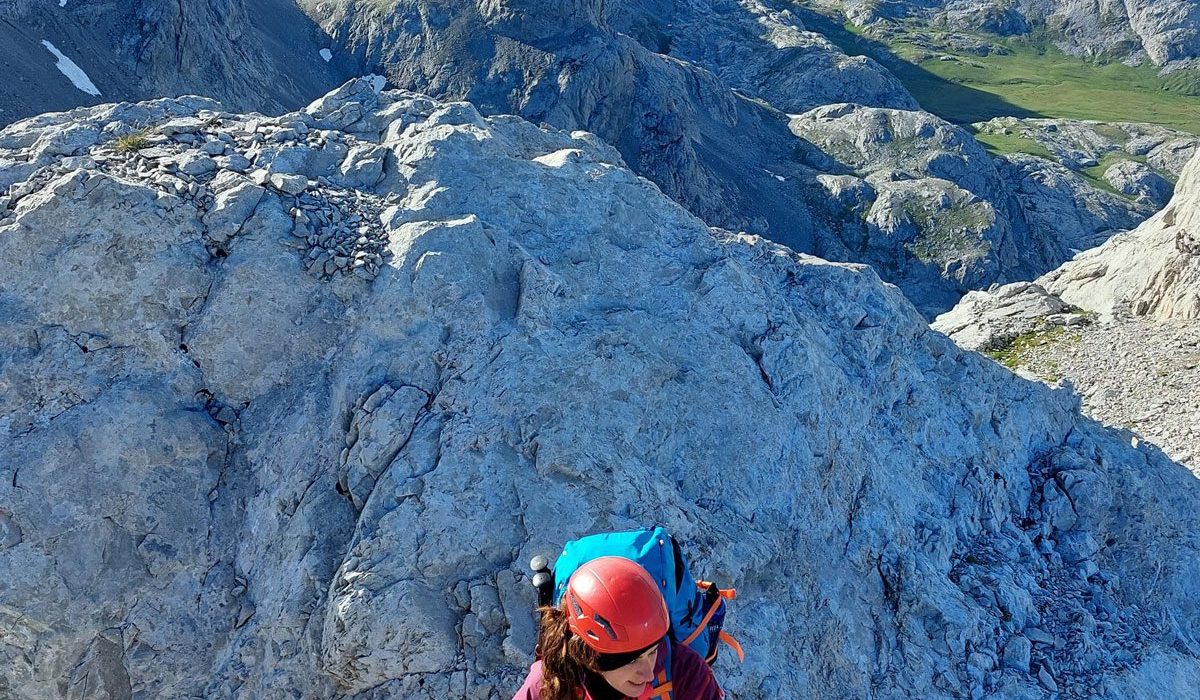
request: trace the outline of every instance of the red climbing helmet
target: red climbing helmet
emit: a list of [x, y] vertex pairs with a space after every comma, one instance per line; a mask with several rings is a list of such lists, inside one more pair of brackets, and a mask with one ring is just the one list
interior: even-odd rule
[[594, 650], [603, 654], [619, 654], [648, 648], [666, 636], [670, 626], [669, 614], [663, 597], [655, 581], [639, 564], [621, 557], [609, 556], [595, 559], [579, 567], [570, 578], [563, 599], [563, 607], [567, 615], [570, 629]]

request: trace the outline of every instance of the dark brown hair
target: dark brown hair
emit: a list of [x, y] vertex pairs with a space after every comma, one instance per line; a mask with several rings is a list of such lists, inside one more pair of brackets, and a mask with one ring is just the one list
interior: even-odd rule
[[582, 695], [582, 685], [585, 672], [597, 670], [598, 653], [586, 645], [583, 640], [570, 630], [566, 613], [557, 608], [547, 606], [539, 609], [541, 616], [536, 652], [543, 665], [543, 673], [540, 690], [541, 700], [578, 700]]

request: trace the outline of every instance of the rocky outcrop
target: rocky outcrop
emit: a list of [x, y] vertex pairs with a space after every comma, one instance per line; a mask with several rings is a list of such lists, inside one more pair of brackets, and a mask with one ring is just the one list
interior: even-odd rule
[[[820, 158], [849, 169], [862, 183], [852, 191], [845, 177], [819, 176], [826, 190], [829, 220], [837, 222], [848, 249], [840, 257], [868, 262], [880, 269], [902, 271], [891, 278], [924, 310], [936, 309], [965, 291], [988, 283], [1021, 269], [1032, 256], [1029, 243], [1014, 236], [1004, 185], [985, 151], [965, 131], [924, 112], [879, 109], [846, 104], [825, 106], [792, 117], [791, 130], [819, 149], [809, 161], [828, 167]], [[959, 282], [958, 290], [946, 289], [945, 278]]]
[[1056, 162], [1075, 172], [1100, 165], [1102, 161], [1115, 159], [1117, 163], [1129, 160], [1146, 164], [1162, 175], [1176, 180], [1200, 144], [1200, 138], [1195, 135], [1151, 124], [1060, 119], [1040, 119], [1002, 117], [971, 125], [980, 133], [1019, 137], [1030, 140], [1048, 151]]
[[809, 108], [831, 98], [912, 107], [916, 103], [888, 72], [866, 59], [851, 59], [802, 26], [784, 7], [751, 0], [715, 7], [707, 3], [571, 3], [459, 1], [435, 11], [414, 0], [382, 9], [376, 3], [345, 0], [338, 2], [305, 2], [305, 7], [339, 43], [365, 63], [383, 65], [392, 84], [445, 98], [469, 100], [486, 114], [509, 113], [564, 129], [590, 131], [617, 148], [627, 164], [711, 224], [734, 230], [753, 229], [804, 251], [819, 251], [831, 234], [809, 215], [803, 191], [812, 185], [794, 158], [798, 141], [788, 132], [784, 115], [762, 101], [770, 97], [796, 109]]
[[[967, 289], [1037, 274], [1060, 264], [1075, 237], [1041, 221], [1025, 222], [1018, 202], [1001, 189], [995, 169], [975, 156], [969, 137], [916, 110], [916, 102], [891, 74], [866, 57], [849, 57], [808, 27], [793, 4], [776, 0], [739, 0], [727, 3], [642, 1], [561, 3], [461, 0], [436, 8], [421, 0], [382, 4], [373, 0], [306, 1], [299, 4], [319, 25], [302, 16], [293, 0], [222, 0], [216, 3], [91, 4], [86, 13], [73, 5], [11, 3], [3, 10], [12, 21], [0, 29], [22, 35], [10, 44], [14, 61], [21, 61], [10, 116], [101, 100], [197, 92], [214, 95], [233, 109], [271, 111], [296, 106], [350, 72], [378, 66], [396, 86], [472, 103], [485, 114], [508, 113], [563, 129], [591, 131], [613, 146], [626, 164], [711, 225], [732, 230], [753, 230], [795, 249], [836, 260], [871, 263], [884, 278], [899, 285], [928, 316], [949, 308]], [[916, 137], [909, 149], [918, 163], [919, 181], [887, 184], [898, 169], [879, 148], [864, 153], [878, 162], [840, 162], [789, 129], [789, 118], [834, 102], [890, 111], [894, 120], [933, 129], [933, 138]], [[43, 50], [29, 43], [43, 28], [98, 78], [97, 96], [79, 92], [48, 61], [28, 62]], [[871, 180], [873, 214], [828, 206], [828, 181], [848, 175]], [[1134, 223], [1122, 217], [1088, 223], [1088, 233], [1126, 228]], [[1132, 190], [1153, 190], [1141, 177]], [[973, 156], [953, 165], [965, 147]]]
[[1097, 3], [1090, 0], [1032, 0], [975, 2], [971, 0], [929, 0], [880, 3], [869, 0], [818, 0], [821, 4], [838, 8], [855, 24], [868, 25], [881, 21], [915, 18], [946, 24], [964, 30], [984, 30], [999, 35], [1023, 35], [1035, 29], [1044, 29], [1062, 51], [1078, 56], [1111, 58], [1133, 62], [1149, 61], [1158, 66], [1190, 66], [1200, 57], [1200, 4], [1193, 0], [1134, 0], [1122, 3]]
[[1173, 189], [1172, 183], [1144, 164], [1133, 161], [1122, 160], [1106, 168], [1103, 175], [1106, 182], [1121, 193], [1134, 197], [1139, 201], [1143, 201], [1156, 209], [1161, 208], [1170, 200]]
[[[274, 112], [297, 108], [362, 70], [340, 52], [330, 52], [328, 62], [319, 51], [332, 48], [327, 36], [290, 0], [213, 0], [206, 2], [145, 1], [134, 3], [105, 0], [86, 2], [11, 0], [0, 3], [0, 65], [5, 66], [6, 78], [0, 86], [0, 126], [41, 112], [114, 101], [191, 94], [207, 94], [238, 110]], [[82, 91], [60, 70], [46, 40], [90, 79], [98, 95]]]
[[[796, 249], [837, 260], [870, 262], [929, 314], [948, 308], [966, 289], [997, 280], [999, 272], [1018, 251], [1038, 260], [1020, 268], [1041, 271], [1060, 263], [1062, 256], [1046, 258], [1008, 229], [1008, 202], [997, 218], [992, 202], [1006, 198], [986, 157], [952, 164], [963, 147], [982, 153], [967, 135], [915, 109], [916, 103], [885, 70], [862, 58], [849, 58], [805, 27], [787, 4], [744, 0], [727, 4], [630, 2], [564, 7], [543, 11], [537, 3], [497, 5], [460, 2], [455, 12], [432, 24], [411, 21], [423, 3], [402, 4], [385, 12], [362, 3], [309, 3], [308, 8], [331, 34], [367, 62], [384, 63], [394, 84], [452, 98], [468, 99], [485, 113], [511, 113], [566, 129], [587, 129], [617, 148], [626, 163], [709, 224], [733, 230], [754, 230]], [[828, 178], [887, 170], [890, 162], [844, 162], [810, 130], [800, 129], [786, 118], [833, 100], [890, 109], [897, 122], [921, 123], [934, 137], [914, 140], [909, 150], [947, 180], [895, 184], [893, 206], [881, 205], [870, 223], [856, 211], [828, 208]], [[954, 241], [933, 241], [927, 224], [950, 216], [971, 220]], [[943, 150], [938, 140], [951, 131], [953, 143]]]
[[[1001, 281], [1031, 277], [1058, 266], [1077, 252], [1100, 244], [1115, 233], [1133, 227], [1156, 210], [1150, 196], [1162, 196], [1165, 181], [1150, 170], [1117, 182], [1137, 193], [1148, 192], [1138, 201], [1099, 189], [1068, 168], [1043, 158], [1019, 154], [991, 157], [967, 131], [927, 113], [847, 105], [830, 105], [792, 116], [791, 129], [816, 149], [805, 151], [808, 163], [841, 175], [821, 174], [817, 178], [826, 191], [825, 214], [846, 248], [828, 250], [839, 259], [869, 262], [902, 288], [922, 311], [933, 316], [960, 294]], [[993, 126], [1011, 132], [1011, 126]]]
[[869, 106], [918, 109], [917, 103], [890, 73], [865, 56], [847, 56], [829, 40], [805, 24], [793, 3], [774, 0], [739, 0], [735, 2], [715, 3], [690, 0], [667, 3], [628, 0], [605, 3], [607, 24], [614, 30], [637, 37], [647, 49], [695, 64], [718, 75], [727, 86], [762, 100], [785, 113], [795, 113], [831, 103], [852, 102]]
[[1061, 252], [1050, 251], [1045, 259], [1053, 260], [1052, 264], [1040, 269], [1044, 270], [1066, 261], [1074, 254], [1102, 244], [1116, 233], [1136, 226], [1154, 210], [1148, 202], [1138, 204], [1118, 195], [1101, 190], [1088, 183], [1079, 175], [1068, 168], [1043, 158], [1019, 153], [999, 156], [994, 160], [997, 170], [1020, 207], [1024, 219], [1034, 231], [1056, 233], [1050, 242], [1057, 244]]
[[730, 625], [751, 653], [745, 666], [718, 665], [726, 689], [739, 697], [1107, 697], [1170, 696], [1200, 676], [1200, 520], [1196, 479], [1159, 453], [1079, 417], [1074, 396], [1025, 381], [931, 332], [909, 303], [865, 266], [828, 264], [754, 237], [710, 228], [623, 167], [615, 150], [586, 133], [569, 134], [357, 81], [299, 112], [276, 118], [234, 114], [202, 99], [105, 106], [20, 123], [0, 132], [6, 191], [0, 234], [5, 283], [0, 309], [0, 568], [4, 569], [0, 671], [6, 696], [503, 698], [532, 659], [534, 601], [523, 563], [585, 532], [660, 521], [688, 542], [700, 568], [741, 591]]
[[1025, 333], [1047, 317], [1072, 307], [1108, 318], [1117, 315], [1147, 316], [1159, 319], [1191, 320], [1200, 317], [1200, 246], [1194, 233], [1200, 226], [1200, 157], [1195, 157], [1187, 167], [1168, 206], [1132, 231], [1121, 233], [1103, 245], [1080, 253], [1067, 263], [1039, 278], [1034, 284], [1024, 283], [968, 294], [955, 309], [940, 317], [933, 325], [971, 349], [990, 346], [998, 340]]
[[[1019, 283], [967, 294], [954, 309], [938, 317], [932, 325], [965, 348], [983, 350], [1008, 350], [1017, 339], [1049, 338], [1056, 342], [1041, 342], [1013, 360], [1049, 382], [1067, 378], [1078, 387], [1090, 414], [1111, 424], [1135, 427], [1180, 459], [1195, 465], [1200, 449], [1200, 434], [1195, 430], [1194, 382], [1189, 380], [1200, 358], [1195, 322], [1200, 313], [1200, 246], [1192, 233], [1200, 224], [1197, 195], [1200, 190], [1200, 160], [1198, 156], [1187, 166], [1169, 206], [1134, 230], [1117, 235], [1100, 247], [1082, 252], [1069, 262], [1031, 283]], [[1054, 329], [1070, 326], [1065, 338]]]

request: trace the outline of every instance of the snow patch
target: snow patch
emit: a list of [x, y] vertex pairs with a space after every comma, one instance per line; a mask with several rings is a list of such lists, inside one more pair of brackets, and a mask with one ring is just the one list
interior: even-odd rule
[[375, 94], [379, 94], [384, 88], [386, 84], [386, 78], [383, 76], [375, 74], [371, 74], [364, 77], [370, 81], [373, 90]]
[[98, 97], [102, 94], [83, 70], [60, 51], [47, 39], [41, 42], [57, 59], [57, 67], [79, 90]]
[[67, 0], [59, 0], [59, 7], [65, 7], [67, 3]]
[[327, 62], [331, 61], [332, 57], [332, 53], [330, 49], [326, 48], [320, 50], [320, 55], [323, 60]]
[[786, 178], [775, 173], [769, 170], [764, 168], [764, 172], [781, 182], [786, 182]]

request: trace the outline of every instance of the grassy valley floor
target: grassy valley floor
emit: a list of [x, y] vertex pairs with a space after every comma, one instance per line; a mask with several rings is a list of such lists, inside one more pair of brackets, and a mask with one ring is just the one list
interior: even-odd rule
[[[1004, 116], [1152, 123], [1200, 135], [1200, 70], [1189, 70], [1160, 77], [1155, 65], [1132, 67], [1116, 62], [1096, 63], [1063, 54], [1046, 40], [1002, 37], [981, 34], [972, 36], [912, 25], [897, 24], [867, 31], [810, 9], [799, 3], [799, 11], [806, 25], [827, 37], [850, 55], [867, 55], [885, 65], [919, 101], [923, 108], [951, 122], [965, 125]], [[1004, 143], [991, 143], [993, 147], [1004, 150]]]

